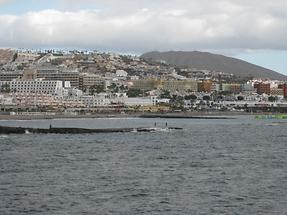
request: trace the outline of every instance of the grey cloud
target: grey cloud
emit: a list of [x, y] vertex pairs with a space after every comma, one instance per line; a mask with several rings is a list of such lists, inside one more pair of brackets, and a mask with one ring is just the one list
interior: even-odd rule
[[[125, 3], [114, 0], [84, 0], [104, 5], [102, 11], [84, 10], [69, 12], [51, 10], [32, 12], [17, 16], [5, 15], [0, 15], [0, 46], [21, 47], [55, 47], [86, 48], [139, 53], [152, 50], [180, 50], [209, 49], [220, 50], [271, 49], [287, 49], [287, 19], [283, 12], [287, 10], [287, 5], [284, 0], [279, 0], [274, 3], [256, 0], [250, 2], [243, 0], [235, 0], [229, 1], [225, 0], [213, 1], [202, 0], [201, 2], [194, 0], [164, 0], [152, 1], [148, 0], [138, 1], [127, 0]], [[81, 1], [71, 0], [76, 3]], [[61, 0], [63, 4], [66, 0]]]

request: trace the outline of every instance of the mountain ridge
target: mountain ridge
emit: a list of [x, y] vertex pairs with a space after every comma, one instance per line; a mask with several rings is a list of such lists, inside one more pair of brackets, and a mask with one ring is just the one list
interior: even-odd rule
[[203, 69], [227, 73], [242, 77], [249, 77], [265, 79], [282, 80], [287, 80], [287, 76], [272, 70], [238, 59], [218, 54], [213, 54], [208, 52], [194, 51], [172, 51], [164, 52], [155, 51], [151, 52], [147, 52], [140, 57], [148, 61], [164, 61], [169, 64], [174, 65], [179, 67], [190, 66], [197, 69]]

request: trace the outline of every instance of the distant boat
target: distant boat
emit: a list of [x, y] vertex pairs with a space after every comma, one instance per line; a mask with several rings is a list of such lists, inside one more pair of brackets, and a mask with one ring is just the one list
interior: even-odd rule
[[276, 119], [287, 119], [287, 114], [275, 114], [271, 115], [261, 115], [255, 116], [255, 119], [263, 120]]

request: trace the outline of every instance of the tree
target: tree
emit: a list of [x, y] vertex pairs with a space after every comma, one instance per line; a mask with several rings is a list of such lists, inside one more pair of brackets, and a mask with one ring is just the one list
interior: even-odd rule
[[195, 101], [197, 98], [197, 96], [193, 94], [189, 95], [188, 95], [183, 98], [186, 100], [190, 100]]
[[90, 87], [90, 94], [93, 95], [96, 93], [99, 93], [104, 92], [104, 85], [94, 85]]
[[119, 88], [121, 92], [125, 91], [129, 88], [127, 86], [121, 85]]
[[210, 100], [210, 96], [206, 95], [204, 97], [203, 95], [203, 100], [208, 101]]
[[112, 83], [109, 87], [108, 85], [108, 89], [110, 89], [112, 93], [116, 93], [120, 91], [119, 90], [118, 86], [114, 83]]
[[12, 62], [15, 62], [18, 57], [18, 53], [16, 53], [13, 55], [13, 59]]
[[10, 93], [11, 92], [10, 85], [7, 83], [6, 83], [2, 85], [1, 88], [1, 92], [4, 93]]
[[228, 96], [232, 94], [230, 91], [222, 91], [218, 93], [220, 94], [218, 95], [223, 96]]
[[130, 97], [139, 97], [141, 94], [142, 93], [140, 89], [132, 89], [132, 88], [127, 91], [127, 96]]
[[178, 108], [182, 110], [185, 108], [183, 108], [184, 104], [184, 97], [180, 96], [173, 95], [171, 99], [170, 100], [170, 104], [172, 108], [178, 109]]
[[96, 93], [101, 93], [105, 91], [105, 89], [104, 85], [96, 85]]
[[85, 93], [87, 92], [87, 87], [83, 87], [82, 91]]
[[238, 96], [237, 99], [239, 101], [243, 101], [244, 99], [244, 97], [242, 96]]
[[269, 102], [275, 102], [276, 101], [276, 97], [272, 96], [269, 96], [268, 99]]
[[23, 70], [24, 68], [23, 64], [19, 65], [17, 65], [17, 70]]
[[165, 90], [160, 94], [160, 98], [165, 99], [170, 99], [171, 97], [170, 92], [166, 90]]

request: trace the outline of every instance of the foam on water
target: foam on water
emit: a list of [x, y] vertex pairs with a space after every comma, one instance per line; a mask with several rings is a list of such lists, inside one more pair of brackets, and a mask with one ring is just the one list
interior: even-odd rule
[[8, 135], [0, 135], [0, 138], [8, 138]]

